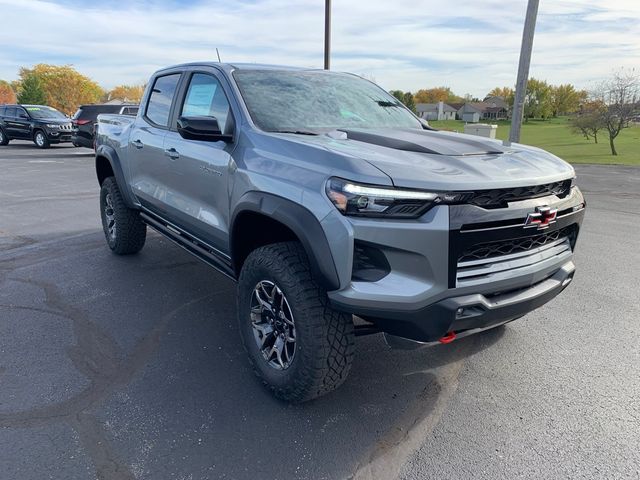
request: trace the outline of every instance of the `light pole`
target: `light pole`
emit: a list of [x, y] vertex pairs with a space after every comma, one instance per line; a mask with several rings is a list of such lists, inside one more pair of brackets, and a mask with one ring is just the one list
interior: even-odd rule
[[519, 63], [514, 103], [512, 115], [512, 122], [509, 137], [509, 142], [519, 142], [520, 138], [521, 125], [523, 119], [524, 107], [531, 56], [535, 26], [537, 15], [539, 0], [529, 0], [528, 3], [523, 33]]
[[325, 21], [324, 44], [324, 69], [329, 71], [330, 67], [330, 61], [331, 39], [331, 0], [325, 0]]

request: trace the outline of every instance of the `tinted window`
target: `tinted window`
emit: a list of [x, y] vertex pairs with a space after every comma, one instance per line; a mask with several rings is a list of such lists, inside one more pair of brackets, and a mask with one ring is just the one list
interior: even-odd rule
[[262, 129], [270, 131], [281, 131], [301, 130], [320, 131], [341, 128], [422, 128], [420, 122], [395, 98], [371, 82], [352, 75], [321, 71], [236, 70], [234, 75], [253, 121]]
[[156, 78], [149, 100], [146, 111], [147, 118], [157, 125], [166, 126], [168, 125], [171, 104], [181, 74], [173, 74]]
[[228, 117], [230, 106], [222, 87], [216, 78], [207, 74], [196, 73], [192, 76], [182, 109], [181, 115], [186, 116], [207, 116], [216, 118], [222, 132], [226, 131]]
[[0, 106], [0, 116], [4, 116], [6, 107], [4, 107]]
[[14, 118], [16, 115], [16, 108], [14, 107], [6, 107], [6, 111], [5, 115], [8, 117], [10, 117]]

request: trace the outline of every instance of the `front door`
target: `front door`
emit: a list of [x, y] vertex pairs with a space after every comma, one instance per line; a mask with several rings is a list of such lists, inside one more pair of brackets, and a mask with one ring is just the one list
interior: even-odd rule
[[[171, 199], [173, 214], [186, 228], [213, 247], [228, 254], [229, 197], [228, 184], [229, 167], [232, 161], [231, 152], [234, 144], [221, 141], [213, 141], [191, 140], [182, 138], [178, 132], [172, 129], [167, 134], [164, 141], [165, 154], [169, 157], [171, 174], [167, 179], [167, 185], [174, 195]], [[234, 122], [227, 96], [221, 83], [213, 73], [193, 72], [189, 78], [184, 99], [177, 107], [176, 116], [216, 117], [222, 133], [232, 134]]]

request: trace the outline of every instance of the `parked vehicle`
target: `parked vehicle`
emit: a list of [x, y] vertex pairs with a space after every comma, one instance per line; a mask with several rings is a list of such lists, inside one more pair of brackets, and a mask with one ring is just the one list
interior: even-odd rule
[[0, 105], [0, 145], [7, 145], [12, 139], [32, 140], [40, 148], [48, 148], [52, 144], [71, 141], [71, 121], [67, 116], [52, 107], [40, 105]]
[[74, 145], [90, 148], [94, 148], [94, 139], [95, 127], [98, 115], [104, 113], [119, 114], [137, 116], [139, 105], [135, 104], [91, 104], [89, 105], [81, 105], [72, 118], [72, 136], [71, 140]]
[[203, 63], [179, 65], [158, 71], [151, 78], [137, 117], [99, 115], [96, 166], [103, 228], [108, 246], [116, 254], [134, 254], [144, 246], [147, 225], [237, 282], [237, 311], [241, 337], [256, 372], [279, 399], [305, 401], [332, 391], [346, 379], [353, 358], [355, 335], [383, 331], [390, 346], [437, 344], [505, 324], [548, 302], [568, 286], [574, 274], [573, 254], [585, 208], [583, 195], [574, 183], [575, 169], [557, 157], [538, 148], [430, 129], [396, 99], [372, 83], [354, 75], [324, 71], [250, 65]]

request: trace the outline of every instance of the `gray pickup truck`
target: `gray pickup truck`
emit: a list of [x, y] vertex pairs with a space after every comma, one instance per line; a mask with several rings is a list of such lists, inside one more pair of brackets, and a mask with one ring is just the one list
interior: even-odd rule
[[401, 347], [445, 342], [510, 322], [551, 300], [571, 282], [575, 269], [572, 257], [586, 205], [572, 167], [554, 155], [534, 147], [433, 130], [380, 87], [355, 75], [325, 71], [271, 66], [210, 63], [192, 63], [162, 69], [151, 77], [137, 117], [101, 115], [98, 120], [96, 164], [102, 221], [108, 246], [115, 254], [134, 254], [144, 246], [148, 225], [238, 283], [237, 310], [241, 338], [257, 374], [278, 398], [296, 402], [312, 399], [333, 390], [345, 380], [351, 366], [356, 335], [383, 332], [389, 345]]

